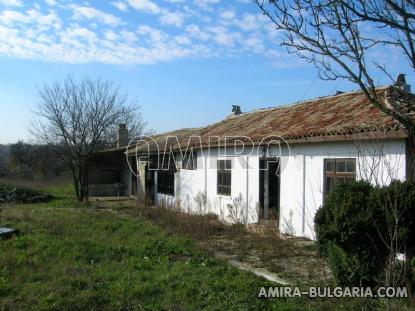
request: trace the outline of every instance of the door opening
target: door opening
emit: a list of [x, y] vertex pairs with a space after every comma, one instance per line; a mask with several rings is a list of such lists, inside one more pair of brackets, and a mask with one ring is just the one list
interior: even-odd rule
[[259, 218], [269, 220], [279, 220], [279, 215], [280, 185], [280, 160], [277, 158], [265, 158], [261, 159], [260, 158], [259, 191], [260, 211]]

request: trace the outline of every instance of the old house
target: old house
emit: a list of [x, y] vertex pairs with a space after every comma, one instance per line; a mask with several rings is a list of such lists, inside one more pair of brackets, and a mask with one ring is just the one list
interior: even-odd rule
[[[407, 172], [407, 132], [398, 121], [373, 106], [362, 92], [349, 92], [305, 101], [291, 105], [258, 110], [244, 113], [235, 105], [232, 114], [220, 122], [201, 128], [179, 130], [133, 141], [125, 151], [130, 161], [120, 158], [118, 178], [126, 184], [124, 194], [137, 196], [156, 204], [170, 204], [180, 207], [183, 211], [193, 213], [215, 213], [224, 221], [251, 224], [266, 222], [278, 227], [282, 233], [314, 238], [313, 219], [316, 211], [323, 203], [326, 196], [336, 184], [358, 179], [364, 179], [376, 184], [387, 184], [393, 179], [405, 179]], [[411, 114], [413, 96], [407, 91], [408, 85], [378, 88], [379, 98], [395, 109], [401, 109]]]

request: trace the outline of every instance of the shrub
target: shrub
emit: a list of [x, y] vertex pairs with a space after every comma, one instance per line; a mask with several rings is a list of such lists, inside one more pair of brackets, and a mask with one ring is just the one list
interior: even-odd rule
[[336, 278], [336, 281], [340, 284], [348, 284], [348, 277], [352, 272], [348, 269], [352, 266], [348, 262], [348, 256], [345, 251], [334, 243], [329, 241], [326, 246], [326, 252], [329, 265], [333, 274]]
[[327, 257], [335, 278], [339, 285], [358, 285], [373, 286], [377, 284], [382, 272], [389, 273], [387, 269], [396, 269], [396, 252], [406, 253], [410, 270], [410, 266], [415, 250], [415, 246], [412, 242], [415, 238], [415, 184], [411, 182], [393, 181], [390, 185], [383, 187], [374, 187], [366, 182], [357, 182], [337, 186], [326, 199], [324, 206], [317, 211], [315, 218], [315, 226], [317, 238], [320, 249]]
[[370, 286], [376, 285], [379, 276], [383, 269], [387, 256], [386, 246], [379, 233], [384, 224], [382, 210], [379, 205], [372, 203], [371, 196], [374, 188], [369, 183], [360, 181], [337, 186], [327, 197], [324, 205], [317, 212], [315, 218], [315, 227], [318, 243], [322, 252], [327, 255], [335, 278], [339, 285]]
[[43, 193], [33, 189], [28, 188], [16, 187], [12, 187], [14, 186], [0, 184], [0, 203], [30, 203], [47, 202], [51, 200], [52, 196], [48, 194]]

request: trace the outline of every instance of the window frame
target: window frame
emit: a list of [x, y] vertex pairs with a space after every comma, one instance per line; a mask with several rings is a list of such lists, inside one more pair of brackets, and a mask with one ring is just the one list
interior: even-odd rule
[[[323, 201], [334, 188], [336, 180], [343, 179], [343, 183], [345, 183], [349, 180], [353, 180], [355, 181], [357, 177], [357, 173], [356, 158], [326, 158], [323, 163], [324, 167], [323, 186]], [[338, 163], [343, 163], [343, 161], [345, 165], [343, 171], [338, 172]], [[333, 183], [328, 190], [328, 178], [332, 178], [335, 179]], [[347, 163], [353, 163], [353, 170], [349, 171], [347, 169]], [[333, 161], [334, 166], [332, 171], [328, 169], [328, 163]]]
[[157, 193], [171, 196], [175, 196], [175, 179], [176, 165], [174, 159], [174, 158], [171, 154], [169, 157], [169, 161], [168, 168], [166, 168], [163, 162], [164, 158], [160, 161], [162, 162], [157, 173]]
[[226, 196], [230, 197], [232, 193], [232, 160], [230, 159], [221, 159], [217, 160], [217, 195]]

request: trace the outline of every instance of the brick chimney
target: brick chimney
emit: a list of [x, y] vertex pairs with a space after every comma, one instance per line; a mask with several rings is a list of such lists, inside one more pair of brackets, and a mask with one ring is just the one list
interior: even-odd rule
[[394, 85], [394, 86], [398, 88], [402, 91], [406, 93], [410, 93], [411, 91], [411, 86], [408, 84], [406, 82], [405, 74], [400, 73], [397, 78], [397, 80]]
[[128, 145], [129, 139], [129, 135], [128, 131], [127, 126], [126, 124], [120, 124], [118, 125], [117, 140], [117, 147], [124, 147]]

